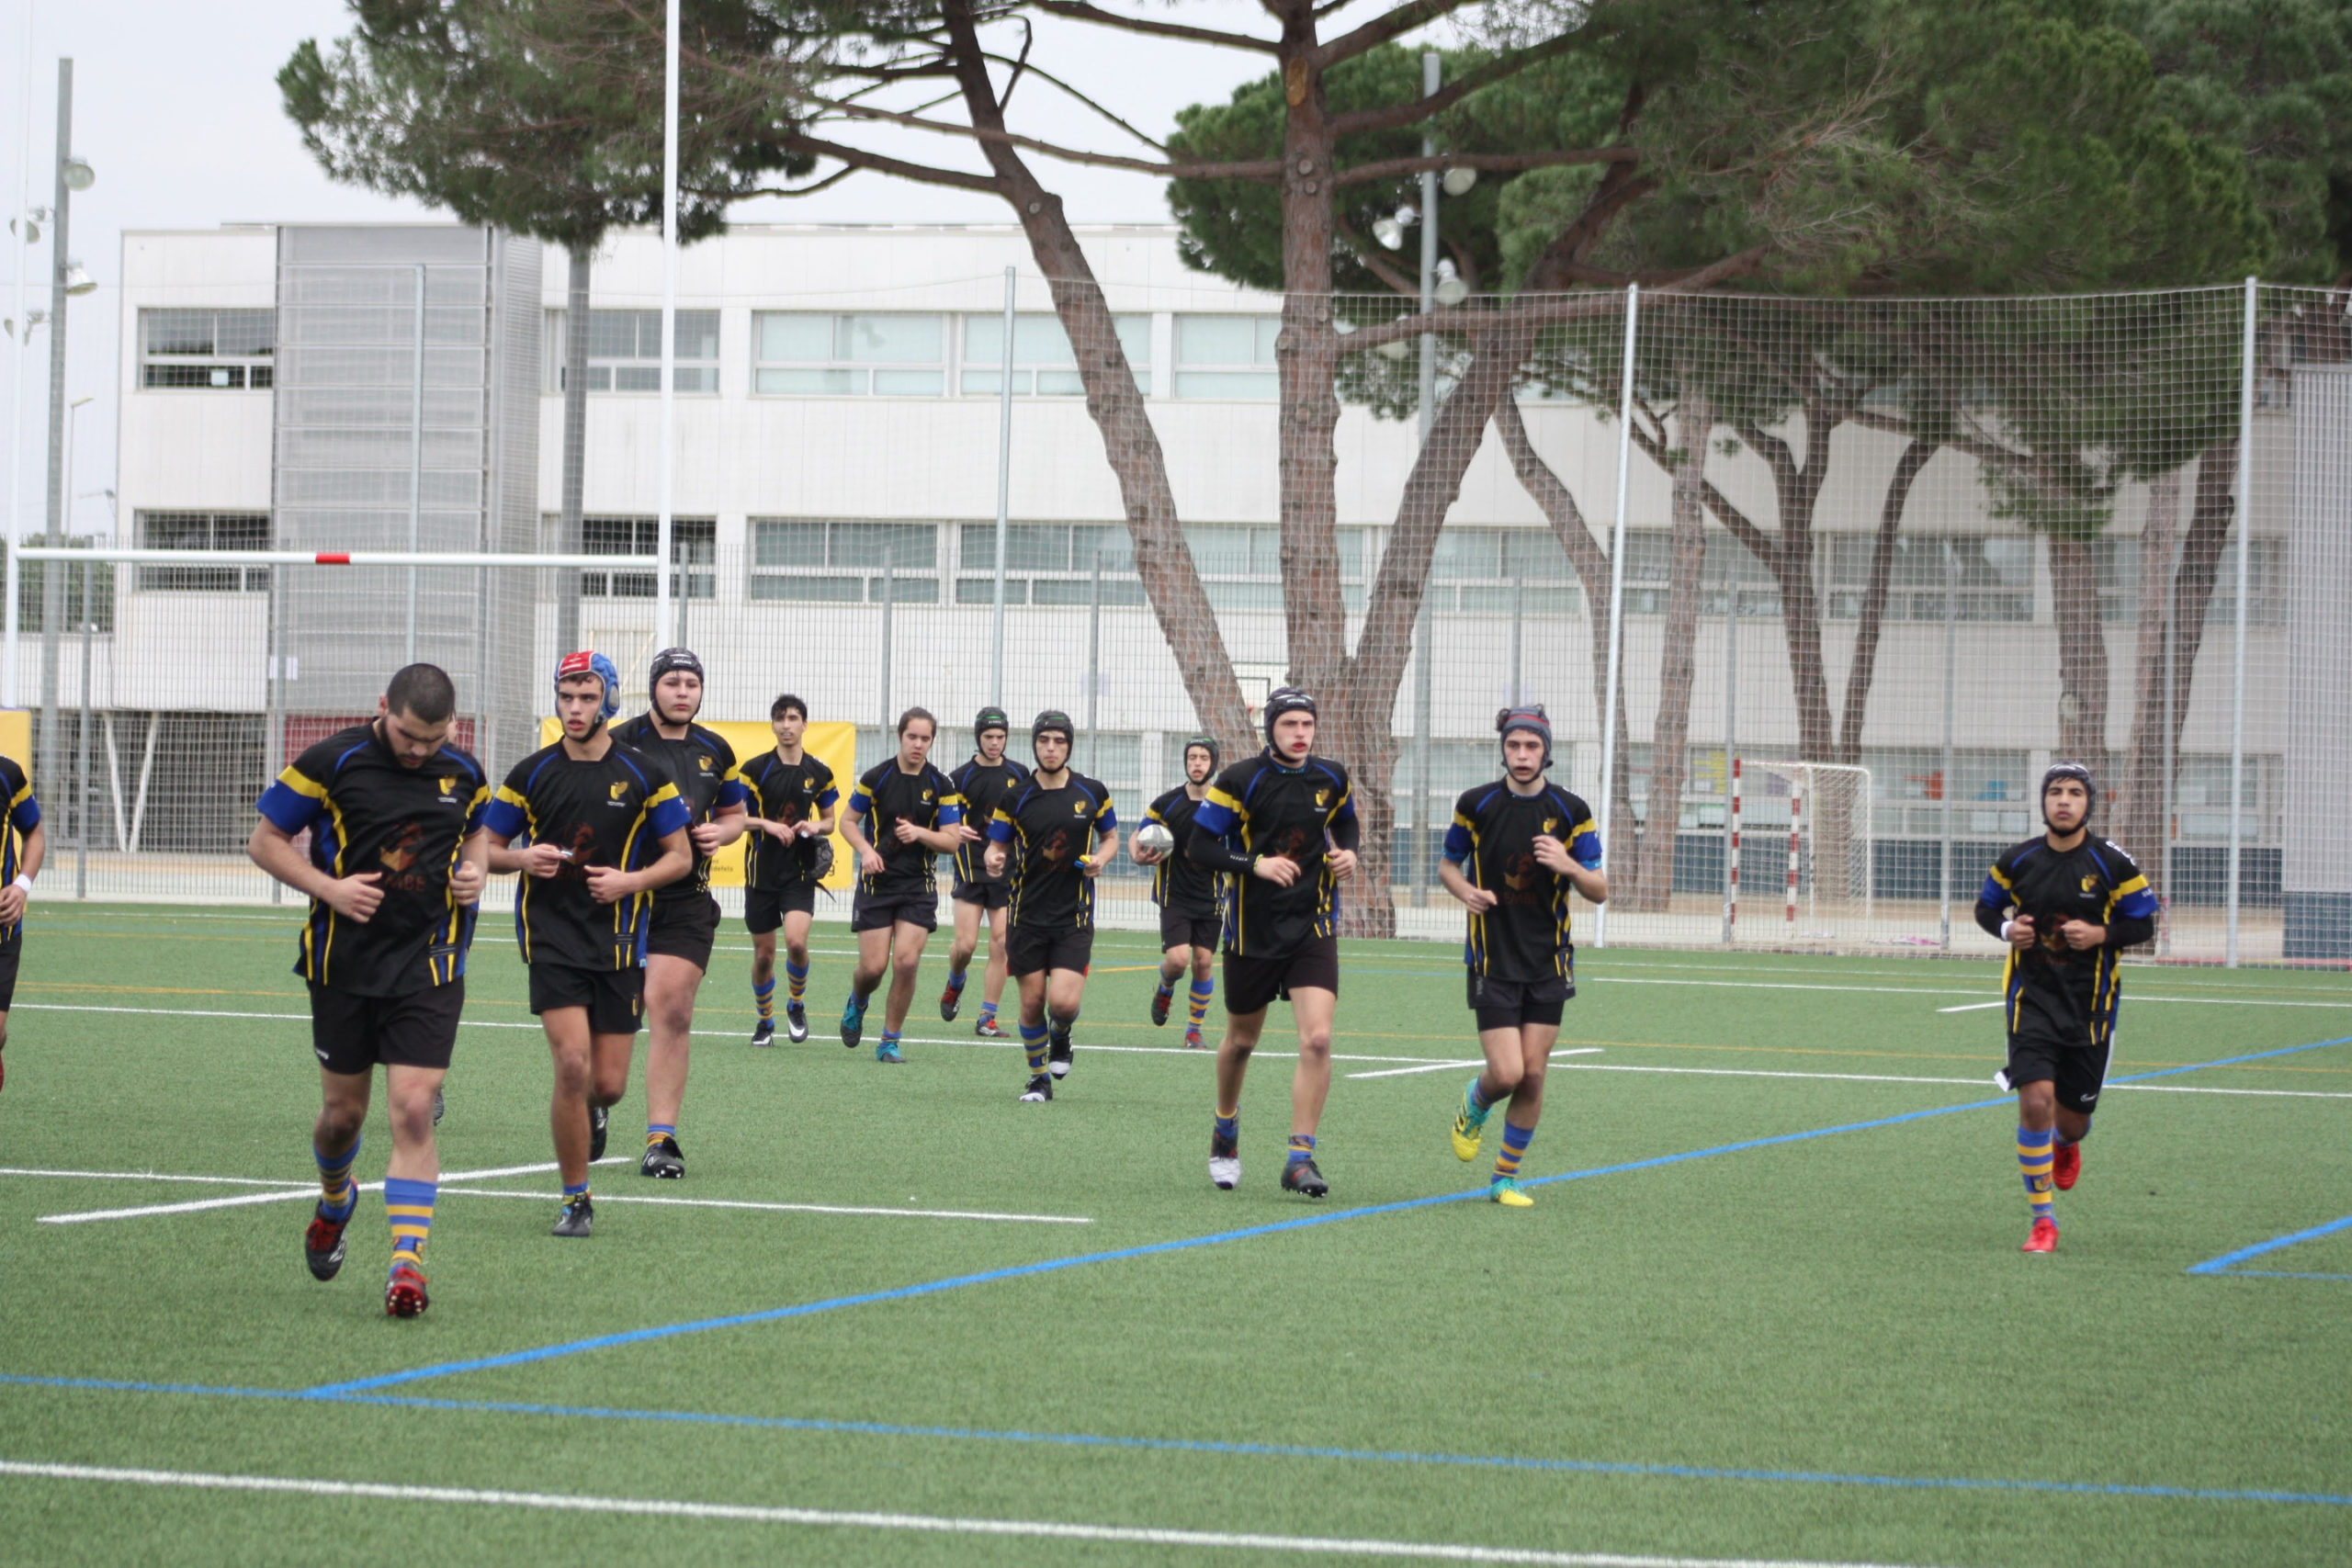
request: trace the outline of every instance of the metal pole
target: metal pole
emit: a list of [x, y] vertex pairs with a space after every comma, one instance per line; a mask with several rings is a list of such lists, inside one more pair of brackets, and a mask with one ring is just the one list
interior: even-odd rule
[[1098, 761], [1096, 731], [1100, 680], [1100, 630], [1102, 602], [1102, 550], [1098, 547], [1093, 556], [1088, 627], [1088, 644], [1086, 686], [1086, 717], [1088, 772], [1092, 773]]
[[1509, 705], [1515, 707], [1526, 701], [1523, 678], [1523, 576], [1515, 572], [1512, 581]]
[[[1628, 284], [1621, 384], [1620, 434], [1616, 469], [1616, 495], [1611, 549], [1611, 586], [1603, 725], [1600, 815], [1604, 825], [1603, 853], [1616, 825], [1610, 819], [1613, 803], [1613, 776], [1622, 649], [1624, 550], [1628, 504], [1632, 413], [1638, 315], [1638, 284]], [[1608, 904], [1600, 907], [1596, 924], [1596, 946], [1607, 946]]]
[[[421, 495], [424, 446], [424, 349], [426, 310], [426, 267], [421, 263], [415, 266], [415, 297], [413, 316], [411, 491], [408, 525], [408, 550], [413, 553], [421, 549]], [[407, 571], [404, 663], [415, 663], [418, 598], [418, 570], [412, 565]]]
[[882, 727], [887, 733], [891, 729], [893, 718], [891, 708], [893, 628], [894, 571], [895, 544], [886, 544], [882, 588], [879, 678], [882, 710]]
[[1000, 451], [996, 519], [989, 700], [992, 705], [1002, 705], [1005, 624], [1006, 558], [1009, 521], [1009, 494], [1012, 434], [1012, 387], [1014, 359], [1016, 269], [1009, 265], [1005, 271], [1000, 396]]
[[2255, 393], [2256, 319], [2258, 302], [2258, 279], [2245, 278], [2242, 344], [2239, 442], [2235, 503], [2237, 536], [2230, 823], [2228, 847], [2225, 965], [2236, 967], [2240, 959], [2240, 913], [2242, 877], [2247, 619], [2249, 602], [2253, 414]]
[[[1438, 259], [1438, 208], [1440, 197], [1440, 176], [1435, 170], [1425, 170], [1420, 176], [1419, 310], [1425, 316], [1434, 309], [1435, 271]], [[1419, 425], [1421, 444], [1425, 446], [1434, 420], [1436, 368], [1436, 344], [1434, 335], [1424, 332], [1419, 338]], [[1442, 80], [1442, 62], [1436, 51], [1425, 51], [1422, 57], [1424, 96], [1437, 95]], [[1424, 158], [1435, 156], [1437, 149], [1430, 138], [1423, 137], [1421, 150]]]
[[15, 333], [10, 358], [9, 467], [6, 547], [5, 627], [0, 636], [0, 706], [14, 709], [18, 704], [19, 596], [21, 566], [15, 552], [23, 534], [21, 498], [23, 475], [24, 374], [31, 331], [28, 303], [29, 207], [33, 132], [33, 27], [37, 7], [28, 2], [26, 6], [20, 88], [24, 109], [12, 234], [16, 254]]
[[681, 0], [668, 0], [665, 42], [663, 143], [662, 276], [661, 338], [659, 502], [656, 554], [662, 564], [657, 572], [656, 641], [660, 647], [673, 646], [673, 607], [670, 589], [673, 528], [675, 327], [679, 132]]
[[[64, 164], [71, 154], [73, 62], [68, 58], [59, 60], [54, 188], [51, 237], [51, 372], [50, 376], [48, 491], [45, 517], [52, 542], [62, 542], [64, 519], [62, 466], [66, 400], [64, 391], [67, 343], [66, 282], [71, 192], [64, 179]], [[41, 684], [42, 712], [39, 751], [42, 766], [54, 765], [57, 754], [59, 637], [64, 614], [63, 575], [45, 570], [43, 580], [43, 670]]]
[[1736, 813], [1733, 807], [1738, 668], [1739, 601], [1738, 561], [1726, 552], [1729, 572], [1726, 601], [1723, 778], [1725, 806], [1724, 828], [1724, 908], [1721, 941], [1728, 948], [1735, 936], [1736, 886], [1736, 859], [1734, 845], [1736, 829]]
[[1939, 947], [1947, 953], [1951, 948], [1952, 922], [1952, 818], [1956, 765], [1956, 557], [1950, 537], [1943, 539], [1945, 575], [1944, 618], [1945, 646], [1943, 748], [1939, 777], [1941, 835], [1939, 860]]
[[[590, 253], [581, 245], [569, 250], [564, 340], [564, 411], [558, 549], [566, 555], [582, 552], [587, 339], [591, 323], [590, 287], [591, 272]], [[580, 573], [576, 569], [556, 572], [558, 656], [580, 647]]]
[[[274, 564], [270, 569], [267, 688], [268, 733], [266, 739], [266, 755], [270, 779], [274, 781], [286, 765], [284, 703], [285, 660], [284, 611], [286, 595], [285, 569]], [[273, 876], [268, 879], [272, 904], [282, 903], [283, 887]]]
[[92, 722], [91, 683], [92, 680], [93, 564], [82, 566], [80, 715], [77, 745], [74, 831], [76, 845], [75, 898], [86, 899], [88, 879], [88, 844], [91, 815], [90, 772], [90, 733]]
[[1415, 725], [1416, 749], [1412, 824], [1414, 853], [1413, 902], [1416, 908], [1427, 908], [1434, 875], [1435, 842], [1430, 826], [1432, 761], [1431, 737], [1434, 643], [1434, 611], [1430, 596], [1430, 589], [1425, 584], [1417, 621], [1415, 665]]
[[2172, 907], [2176, 901], [2174, 845], [2176, 822], [2177, 754], [2177, 595], [2181, 545], [2177, 537], [2168, 569], [2165, 615], [2164, 731], [2161, 745], [2161, 886], [2160, 907], [2164, 914], [2158, 927], [2158, 955], [2171, 955]]

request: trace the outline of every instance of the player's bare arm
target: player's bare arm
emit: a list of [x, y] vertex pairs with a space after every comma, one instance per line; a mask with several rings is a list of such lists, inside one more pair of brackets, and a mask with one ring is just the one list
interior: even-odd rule
[[1007, 852], [1004, 844], [992, 842], [984, 853], [983, 862], [987, 873], [991, 878], [1003, 875], [1007, 861]]
[[1494, 908], [1498, 897], [1492, 890], [1476, 886], [1454, 861], [1441, 857], [1437, 874], [1444, 888], [1473, 913], [1483, 913]]
[[1579, 894], [1594, 905], [1605, 903], [1608, 896], [1607, 879], [1604, 872], [1584, 867], [1574, 860], [1566, 842], [1555, 835], [1537, 835], [1532, 841], [1532, 853], [1540, 865], [1567, 878]]
[[488, 870], [494, 874], [511, 874], [519, 873], [541, 879], [551, 879], [571, 858], [569, 852], [552, 844], [537, 841], [518, 850], [510, 847], [510, 840], [494, 833], [486, 834], [489, 842]]
[[19, 881], [0, 889], [0, 924], [13, 923], [21, 919], [29, 900], [28, 886], [38, 875], [45, 859], [46, 840], [45, 825], [37, 824], [22, 833], [20, 843]]
[[1080, 858], [1078, 863], [1083, 874], [1090, 878], [1099, 876], [1104, 867], [1115, 860], [1120, 843], [1120, 836], [1115, 830], [1102, 836], [1094, 853]]
[[2007, 940], [2012, 947], [2021, 950], [2032, 947], [2039, 939], [2032, 916], [2020, 914], [2008, 921], [2007, 928]]
[[885, 869], [883, 858], [866, 837], [859, 812], [850, 812], [842, 818], [840, 832], [854, 850], [861, 874], [878, 876]]
[[477, 904], [484, 889], [489, 873], [489, 835], [486, 829], [481, 829], [468, 837], [462, 844], [458, 861], [452, 870], [449, 887], [451, 897], [460, 907]]
[[663, 853], [647, 866], [632, 873], [615, 867], [590, 865], [585, 873], [592, 898], [599, 904], [609, 904], [664, 886], [686, 874], [694, 864], [694, 852], [687, 829], [680, 829], [659, 840]]
[[2108, 942], [2109, 931], [2107, 927], [2077, 919], [2064, 921], [2059, 928], [2059, 935], [2075, 951], [2085, 951], [2103, 945]]
[[381, 873], [366, 873], [340, 879], [315, 867], [283, 829], [266, 818], [257, 822], [247, 844], [248, 854], [254, 863], [281, 884], [317, 899], [355, 923], [365, 924], [380, 906], [384, 894], [377, 885]]
[[709, 855], [739, 840], [750, 827], [752, 820], [740, 804], [719, 807], [710, 822], [694, 825], [688, 831], [694, 846], [704, 855]]
[[899, 842], [920, 844], [939, 852], [951, 852], [964, 840], [961, 823], [936, 829], [923, 829], [904, 818], [899, 818], [894, 826], [894, 831]]

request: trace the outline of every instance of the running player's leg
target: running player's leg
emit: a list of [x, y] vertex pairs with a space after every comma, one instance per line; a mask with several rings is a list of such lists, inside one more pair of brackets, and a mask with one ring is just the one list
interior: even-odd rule
[[353, 1074], [321, 1067], [322, 1107], [313, 1130], [313, 1153], [321, 1181], [321, 1197], [305, 1236], [305, 1258], [315, 1278], [332, 1280], [343, 1261], [344, 1232], [357, 1206], [357, 1182], [352, 1169], [360, 1151], [372, 1086], [372, 1067]]
[[419, 1315], [427, 1306], [422, 1256], [433, 1221], [437, 1194], [438, 1167], [433, 1116], [447, 1068], [392, 1063], [386, 1069], [392, 1149], [383, 1192], [392, 1247], [386, 1298], [388, 1314], [404, 1317]]
[[1190, 949], [1191, 982], [1188, 993], [1188, 1024], [1184, 1044], [1191, 1050], [1203, 1046], [1206, 1014], [1215, 992], [1215, 950], [1213, 946], [1194, 944]]
[[855, 1048], [862, 1037], [865, 1013], [873, 995], [888, 971], [892, 946], [893, 923], [877, 924], [855, 931], [858, 952], [849, 995], [845, 1000], [841, 1027], [844, 1046]]
[[1084, 969], [1057, 966], [1048, 970], [1046, 998], [1049, 1037], [1049, 1056], [1055, 1077], [1066, 1076], [1069, 1070], [1072, 1052], [1071, 1032], [1081, 1010], [1087, 976]]
[[2017, 1156], [2033, 1221], [2025, 1249], [2035, 1253], [2056, 1250], [2052, 1173], [2057, 1101], [2049, 1066], [2039, 1065], [2039, 1053], [2020, 1053], [2018, 1042], [2012, 1041], [2008, 1076], [2018, 1095]]
[[1212, 1181], [1222, 1190], [1237, 1186], [1240, 1172], [1238, 1142], [1238, 1102], [1250, 1061], [1262, 1030], [1267, 1010], [1262, 1005], [1253, 1011], [1238, 1013], [1228, 1010], [1226, 1027], [1217, 1051], [1213, 1131], [1209, 1167]]
[[1027, 1087], [1021, 1098], [1024, 1100], [1047, 1100], [1051, 1099], [1048, 1062], [1049, 1043], [1046, 1019], [1048, 971], [1041, 967], [1015, 976], [1019, 1030], [1027, 1066]]
[[810, 970], [808, 942], [812, 917], [809, 910], [797, 908], [786, 910], [782, 918], [787, 995], [786, 1010], [791, 1039], [797, 1043], [807, 1039], [806, 994]]
[[628, 1032], [599, 1032], [592, 1033], [590, 1051], [591, 1077], [588, 1100], [594, 1108], [607, 1110], [620, 1102], [626, 1095], [635, 1035]]
[[949, 955], [949, 972], [941, 1000], [942, 1020], [953, 1022], [960, 1007], [960, 997], [966, 984], [967, 967], [977, 950], [984, 910], [982, 904], [959, 894], [951, 899], [954, 925]]
[[649, 1157], [641, 1168], [646, 1175], [683, 1175], [683, 1164], [677, 1160], [676, 1135], [689, 1069], [694, 1008], [705, 970], [684, 956], [658, 953], [648, 957], [645, 976], [645, 1010], [650, 1034], [646, 1077], [647, 1151], [662, 1150], [662, 1158]]
[[1452, 1146], [1457, 1157], [1465, 1163], [1476, 1158], [1482, 1142], [1485, 1124], [1493, 1107], [1511, 1099], [1521, 1085], [1522, 1074], [1522, 1025], [1508, 1012], [1499, 1017], [1479, 1016], [1477, 1032], [1485, 1064], [1481, 1072], [1465, 1086], [1452, 1134]]
[[1283, 1184], [1312, 1196], [1322, 1196], [1323, 1182], [1314, 1165], [1317, 1132], [1330, 1086], [1330, 1044], [1336, 1011], [1336, 993], [1319, 987], [1293, 987], [1290, 995], [1300, 1050], [1293, 1082], [1293, 1124]]
[[774, 1036], [776, 938], [775, 932], [772, 931], [752, 932], [752, 953], [751, 984], [757, 1015], [752, 1044], [772, 1044]]
[[886, 1001], [884, 1032], [876, 1049], [878, 1060], [903, 1060], [899, 1044], [914, 992], [920, 963], [932, 929], [914, 921], [897, 920], [890, 931], [891, 983]]
[[1532, 1201], [1516, 1187], [1519, 1169], [1541, 1118], [1549, 1057], [1559, 1032], [1558, 1024], [1530, 1021], [1514, 1032], [1519, 1078], [1510, 1096], [1502, 1140], [1489, 1195], [1505, 1206], [1527, 1206]]
[[553, 1078], [549, 1113], [550, 1132], [562, 1190], [566, 1219], [571, 1217], [574, 1205], [584, 1205], [588, 1200], [591, 1132], [592, 1045], [588, 1006], [583, 1004], [546, 1009], [539, 1016], [551, 1055]]
[[980, 1021], [981, 1024], [992, 1024], [999, 1010], [1009, 971], [1008, 923], [1009, 908], [1005, 903], [995, 903], [986, 912], [989, 935], [989, 953], [984, 977], [983, 1007]]

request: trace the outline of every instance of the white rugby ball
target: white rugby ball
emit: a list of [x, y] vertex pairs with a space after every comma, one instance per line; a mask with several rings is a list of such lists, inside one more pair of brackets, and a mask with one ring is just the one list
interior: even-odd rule
[[1166, 825], [1156, 822], [1148, 822], [1139, 829], [1135, 836], [1134, 844], [1136, 849], [1165, 854], [1172, 852], [1175, 844], [1174, 835]]

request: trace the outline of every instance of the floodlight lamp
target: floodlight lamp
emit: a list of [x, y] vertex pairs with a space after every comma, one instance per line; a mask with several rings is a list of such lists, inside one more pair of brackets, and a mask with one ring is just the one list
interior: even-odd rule
[[1408, 227], [1418, 222], [1419, 216], [1417, 209], [1410, 204], [1399, 206], [1395, 215], [1395, 221], [1400, 228]]
[[10, 231], [21, 234], [24, 244], [30, 245], [38, 243], [41, 232], [39, 223], [29, 217], [10, 220]]
[[79, 261], [69, 261], [64, 274], [63, 284], [65, 293], [70, 296], [82, 296], [95, 291], [98, 284]]
[[1442, 182], [1444, 194], [1452, 197], [1460, 197], [1467, 195], [1477, 182], [1478, 173], [1476, 168], [1457, 166], [1445, 171]]
[[1375, 352], [1393, 361], [1402, 361], [1412, 354], [1412, 344], [1406, 339], [1395, 339], [1379, 345]]
[[1438, 283], [1433, 291], [1434, 299], [1441, 305], [1449, 308], [1460, 305], [1466, 299], [1470, 292], [1468, 285], [1458, 277], [1448, 277]]
[[1385, 217], [1375, 220], [1372, 226], [1374, 236], [1382, 246], [1393, 251], [1399, 249], [1403, 242], [1402, 227], [1393, 219]]
[[62, 181], [68, 190], [75, 192], [85, 191], [95, 184], [95, 169], [88, 162], [76, 156], [69, 155], [63, 162], [61, 168]]

